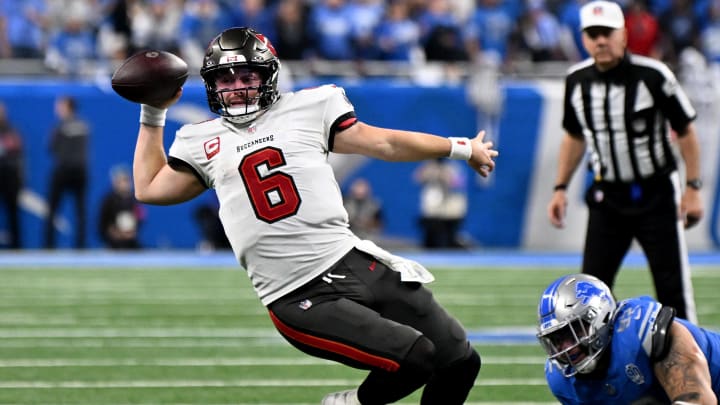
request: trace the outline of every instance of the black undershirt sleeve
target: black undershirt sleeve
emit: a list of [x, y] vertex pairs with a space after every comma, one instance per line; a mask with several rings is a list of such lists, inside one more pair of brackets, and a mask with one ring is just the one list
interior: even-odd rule
[[328, 142], [328, 150], [332, 151], [334, 147], [334, 138], [336, 133], [344, 130], [356, 124], [358, 120], [353, 110], [337, 118], [331, 127]]

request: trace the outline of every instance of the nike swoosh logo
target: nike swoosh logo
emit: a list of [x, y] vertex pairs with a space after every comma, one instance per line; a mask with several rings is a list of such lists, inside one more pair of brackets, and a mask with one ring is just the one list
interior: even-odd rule
[[329, 284], [333, 283], [333, 279], [344, 279], [347, 277], [344, 275], [338, 275], [330, 273], [325, 274], [327, 275], [323, 275], [322, 280]]

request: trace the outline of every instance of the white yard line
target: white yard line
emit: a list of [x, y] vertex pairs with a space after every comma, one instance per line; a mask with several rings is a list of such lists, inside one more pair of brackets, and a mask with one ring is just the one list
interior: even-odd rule
[[[237, 366], [292, 366], [296, 365], [311, 366], [321, 366], [336, 365], [337, 363], [313, 357], [242, 357], [244, 358], [202, 359], [193, 358], [177, 359], [75, 359], [24, 359], [0, 360], [0, 368], [36, 368], [59, 367], [112, 367], [125, 366], [190, 367]], [[497, 357], [489, 356], [483, 356], [483, 364], [496, 365], [543, 365], [546, 358], [539, 356]]]
[[[315, 387], [338, 386], [357, 386], [361, 381], [353, 379], [303, 379], [283, 380], [253, 379], [236, 379], [234, 380], [140, 380], [116, 381], [0, 381], [0, 389], [50, 389], [65, 388], [86, 389], [109, 388], [182, 388], [213, 387]], [[541, 386], [547, 385], [545, 379], [512, 378], [514, 379], [479, 379], [475, 382], [475, 386]]]
[[[231, 403], [219, 403], [215, 404], [205, 403], [202, 405], [317, 405], [317, 402], [265, 402], [261, 403], [253, 402], [235, 402]], [[494, 401], [496, 402], [465, 402], [465, 405], [557, 405], [557, 402], [500, 402]], [[198, 405], [191, 403], [163, 403], [167, 405]], [[395, 402], [399, 405], [408, 404], [416, 404], [416, 402]], [[131, 404], [112, 404], [115, 405], [145, 405], [134, 402]], [[150, 403], [146, 405], [156, 405], [155, 403]], [[72, 405], [65, 402], [63, 403], [66, 405]]]
[[[222, 403], [214, 404], [205, 403], [202, 405], [317, 405], [317, 402], [265, 402], [261, 403], [253, 402], [235, 402], [226, 404]], [[558, 402], [499, 402], [465, 402], [465, 405], [558, 405]], [[196, 404], [174, 403], [163, 403], [167, 405], [198, 405]], [[395, 402], [399, 405], [408, 404], [418, 404], [415, 402]], [[115, 405], [145, 405], [143, 404], [134, 403], [130, 404], [112, 404]], [[149, 405], [157, 405], [154, 403], [150, 403]], [[63, 403], [66, 405], [71, 405], [73, 404]]]
[[237, 348], [241, 346], [245, 348], [252, 347], [275, 347], [288, 344], [281, 338], [243, 338], [241, 342], [235, 338], [222, 339], [208, 338], [187, 339], [185, 338], [168, 340], [164, 338], [156, 339], [147, 338], [113, 339], [102, 338], [42, 339], [35, 338], [31, 339], [24, 338], [18, 339], [4, 339], [0, 344], [1, 348], [64, 348], [71, 347], [79, 349], [86, 348], [172, 348]]
[[134, 327], [118, 328], [99, 327], [97, 328], [30, 328], [0, 329], [0, 339], [7, 338], [20, 338], [24, 339], [33, 338], [280, 338], [279, 333], [273, 329], [263, 328], [219, 328], [215, 327], [181, 328], [168, 328], [164, 327], [152, 328], [138, 328]]

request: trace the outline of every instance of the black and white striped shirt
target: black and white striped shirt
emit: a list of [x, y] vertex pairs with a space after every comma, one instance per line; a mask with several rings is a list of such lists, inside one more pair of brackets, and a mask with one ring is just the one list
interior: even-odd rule
[[670, 127], [680, 136], [684, 136], [688, 124], [696, 118], [696, 113], [688, 98], [667, 66], [657, 60], [627, 53], [619, 65], [609, 71], [601, 72], [596, 68], [592, 59], [588, 59], [571, 67], [566, 78], [563, 127], [572, 136], [583, 137], [588, 145], [590, 164], [596, 180], [628, 183], [650, 178], [659, 174], [666, 174], [678, 168], [672, 149]]

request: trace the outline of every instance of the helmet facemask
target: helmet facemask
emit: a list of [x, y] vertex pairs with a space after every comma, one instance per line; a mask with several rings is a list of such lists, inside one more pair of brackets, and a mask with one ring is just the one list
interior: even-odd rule
[[579, 373], [584, 374], [594, 372], [602, 355], [609, 345], [611, 326], [616, 303], [608, 287], [598, 279], [587, 275], [564, 276], [549, 286], [544, 293], [538, 308], [539, 324], [537, 337], [548, 355], [549, 360], [561, 370], [566, 377]]
[[[206, 75], [206, 90], [211, 108], [215, 112], [232, 122], [240, 124], [252, 121], [272, 104], [274, 92], [271, 86], [267, 84], [267, 74], [264, 69], [255, 67], [248, 69], [244, 67], [236, 66], [214, 70]], [[261, 79], [257, 85], [252, 85], [237, 87], [219, 85], [218, 80], [225, 75], [235, 76], [242, 75], [243, 71], [255, 72], [260, 75]], [[235, 104], [228, 104], [234, 99], [239, 102]]]
[[609, 326], [605, 327], [601, 330], [595, 330], [589, 322], [577, 318], [571, 321], [564, 322], [554, 331], [547, 331], [538, 337], [550, 360], [562, 370], [566, 376], [571, 376], [576, 373], [587, 374], [594, 370], [609, 340], [608, 338]]

